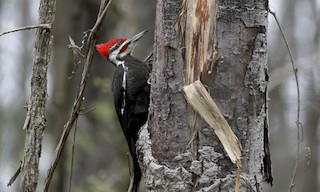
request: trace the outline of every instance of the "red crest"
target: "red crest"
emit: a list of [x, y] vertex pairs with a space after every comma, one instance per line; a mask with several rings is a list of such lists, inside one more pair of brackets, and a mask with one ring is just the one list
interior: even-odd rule
[[[106, 57], [108, 52], [109, 52], [109, 50], [113, 45], [119, 41], [124, 41], [128, 39], [122, 38], [115, 38], [105, 43], [100, 44], [96, 44], [96, 48], [99, 53], [103, 56]], [[129, 45], [125, 45], [122, 49], [121, 51], [124, 51], [127, 47]]]

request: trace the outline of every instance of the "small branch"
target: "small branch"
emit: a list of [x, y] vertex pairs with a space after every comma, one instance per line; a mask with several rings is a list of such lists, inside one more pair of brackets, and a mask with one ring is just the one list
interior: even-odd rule
[[7, 185], [8, 187], [11, 186], [18, 176], [20, 174], [22, 166], [22, 161], [20, 161], [20, 163], [19, 167], [12, 177], [11, 178]]
[[31, 106], [32, 105], [28, 104], [27, 109], [27, 113], [25, 121], [23, 126], [23, 130], [27, 130], [26, 129], [29, 125], [31, 116], [30, 109], [31, 111]]
[[40, 24], [36, 25], [32, 25], [18, 28], [7, 31], [0, 33], [0, 36], [15, 32], [26, 30], [29, 30], [39, 28], [49, 29], [53, 28], [51, 26], [51, 24]]
[[127, 153], [128, 168], [129, 174], [130, 184], [128, 188], [127, 192], [131, 192], [133, 187], [133, 177], [134, 173], [132, 173], [132, 167], [130, 159], [131, 157], [130, 153]]
[[75, 145], [77, 125], [77, 120], [75, 123], [73, 138], [72, 145], [71, 157], [70, 168], [69, 184], [68, 188], [68, 192], [72, 192], [71, 191], [73, 172], [74, 159], [75, 149]]
[[296, 119], [297, 137], [297, 151], [295, 164], [293, 173], [290, 185], [288, 191], [291, 192], [295, 184], [296, 173], [299, 165], [300, 151], [303, 135], [301, 134], [302, 132], [302, 128], [300, 120], [300, 104], [301, 106], [300, 97], [300, 92], [298, 76], [298, 70], [295, 64], [295, 62], [293, 58], [292, 52], [283, 30], [277, 17], [275, 12], [274, 12], [269, 9], [269, 13], [272, 14], [276, 22], [281, 33], [281, 35], [284, 41], [288, 51], [291, 62], [292, 68], [295, 78], [297, 94], [297, 115]]
[[76, 121], [81, 111], [81, 106], [84, 99], [84, 92], [89, 75], [90, 69], [92, 64], [93, 54], [95, 50], [95, 44], [99, 34], [103, 19], [106, 13], [106, 11], [110, 4], [112, 0], [102, 0], [100, 6], [100, 10], [104, 11], [99, 11], [98, 18], [94, 26], [90, 32], [87, 45], [88, 49], [81, 80], [77, 93], [71, 114], [66, 124], [65, 124], [63, 132], [57, 147], [56, 148], [54, 156], [49, 169], [47, 177], [46, 177], [44, 185], [45, 185], [44, 192], [48, 192], [51, 181], [53, 174], [61, 156], [62, 152], [71, 129]]
[[[91, 30], [91, 32], [89, 36], [89, 38], [90, 40], [93, 33], [93, 31], [97, 31], [98, 30], [96, 29], [101, 27], [101, 24], [103, 20], [107, 10], [112, 0], [108, 0], [108, 1], [105, 5], [105, 1], [107, 0], [102, 0], [101, 5], [103, 4], [106, 6], [103, 9], [102, 13], [101, 10], [102, 7], [100, 7], [99, 14], [98, 13], [98, 18], [95, 24]], [[88, 43], [90, 42], [89, 40]]]
[[143, 62], [145, 63], [153, 56], [153, 52], [151, 51], [149, 55], [145, 58]]
[[82, 109], [80, 114], [79, 112], [79, 115], [86, 115], [86, 114], [91, 112], [95, 110], [96, 110], [96, 108], [92, 108], [88, 110], [82, 112]]
[[85, 56], [81, 53], [81, 50], [82, 46], [80, 47], [76, 45], [73, 39], [69, 36], [69, 40], [70, 44], [69, 43], [68, 48], [72, 49], [73, 55], [73, 69], [70, 76], [66, 78], [70, 79], [69, 80], [73, 78], [74, 76], [75, 75], [80, 63], [81, 63], [80, 56], [83, 57]]

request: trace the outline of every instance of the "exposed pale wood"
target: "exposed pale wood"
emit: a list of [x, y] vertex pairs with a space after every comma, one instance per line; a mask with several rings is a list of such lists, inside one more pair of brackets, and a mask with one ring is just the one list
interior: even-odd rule
[[241, 152], [241, 145], [238, 139], [231, 129], [229, 125], [221, 113], [219, 109], [213, 100], [210, 95], [199, 80], [187, 85], [183, 88], [186, 98], [188, 102], [209, 125], [213, 128], [215, 133], [218, 137], [227, 153], [233, 163], [240, 162]]
[[185, 84], [189, 84], [195, 81], [200, 79], [202, 73], [207, 71], [208, 67], [207, 65], [211, 63], [213, 54], [215, 52], [216, 36], [215, 28], [216, 28], [217, 2], [214, 0], [187, 0], [186, 3], [186, 13], [185, 36]]
[[[207, 74], [208, 67], [213, 59], [213, 52], [215, 52], [216, 38], [216, 34], [215, 27], [216, 29], [217, 1], [215, 0], [185, 0], [183, 7], [184, 18], [180, 20], [180, 25], [186, 27], [181, 27], [182, 31], [185, 31], [185, 53], [184, 76], [184, 84], [187, 85], [201, 78], [202, 74]], [[191, 141], [190, 141], [192, 152], [192, 161], [199, 161], [199, 149], [200, 145], [199, 134], [199, 128], [203, 122], [189, 104], [188, 109], [188, 122], [192, 135]], [[193, 190], [197, 189], [200, 177], [199, 175], [193, 174]]]

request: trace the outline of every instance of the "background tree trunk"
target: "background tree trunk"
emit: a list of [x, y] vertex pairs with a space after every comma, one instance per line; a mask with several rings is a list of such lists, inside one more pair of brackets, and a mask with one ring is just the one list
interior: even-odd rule
[[[234, 191], [236, 166], [232, 164], [222, 147], [220, 142], [208, 125], [189, 108], [183, 96], [182, 89], [185, 83], [185, 78], [186, 62], [187, 54], [193, 53], [191, 61], [202, 61], [198, 57], [207, 58], [201, 63], [191, 63], [194, 67], [194, 75], [202, 71], [200, 79], [206, 87], [242, 144], [242, 163], [240, 191], [262, 191], [262, 185], [263, 177], [272, 183], [270, 163], [270, 157], [268, 153], [268, 130], [266, 97], [267, 89], [267, 63], [266, 36], [268, 8], [268, 0], [261, 0], [253, 2], [226, 1], [220, 1], [218, 6], [211, 1], [203, 0], [194, 1], [194, 8], [189, 8], [189, 1], [166, 0], [157, 2], [154, 59], [152, 78], [150, 111], [148, 123], [141, 131], [138, 151], [141, 157], [145, 177], [146, 191]], [[198, 29], [204, 31], [209, 31], [209, 42], [203, 42], [205, 33], [193, 33], [191, 52], [188, 52], [188, 33], [192, 33], [188, 27], [188, 15], [190, 11], [195, 11], [195, 16], [199, 24]], [[215, 48], [221, 60], [215, 62], [213, 58]], [[202, 50], [195, 46], [202, 46], [206, 48]], [[212, 19], [209, 26], [204, 24]], [[198, 67], [203, 64], [203, 71]], [[215, 7], [218, 11], [216, 19]], [[208, 26], [211, 29], [202, 29]], [[199, 50], [204, 52], [193, 52]]]
[[[36, 190], [39, 179], [39, 161], [41, 152], [43, 133], [46, 126], [46, 117], [45, 113], [47, 97], [47, 72], [52, 46], [53, 37], [51, 33], [51, 29], [45, 28], [39, 28], [36, 33], [36, 38], [34, 56], [33, 72], [31, 82], [31, 93], [30, 100], [28, 104], [28, 113], [25, 122], [24, 128], [26, 129], [25, 152], [24, 158], [21, 169], [22, 176], [21, 181], [21, 191], [35, 192]], [[39, 8], [39, 24], [52, 24], [54, 20], [55, 8], [55, 0], [41, 0]]]

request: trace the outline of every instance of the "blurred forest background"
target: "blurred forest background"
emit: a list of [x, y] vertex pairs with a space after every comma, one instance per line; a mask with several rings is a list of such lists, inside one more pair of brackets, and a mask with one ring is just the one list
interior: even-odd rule
[[[72, 192], [92, 191], [97, 192], [126, 191], [128, 182], [127, 147], [114, 111], [111, 89], [111, 82], [114, 66], [104, 60], [100, 55], [95, 54], [89, 82], [85, 93], [86, 97], [84, 104], [85, 110], [95, 109], [80, 117], [77, 126], [74, 171], [72, 183]], [[292, 49], [298, 68], [301, 96], [303, 133], [304, 138], [302, 146], [300, 168], [297, 174], [296, 191], [320, 191], [320, 139], [320, 68], [320, 0], [301, 1], [297, 0], [270, 0], [270, 9], [276, 12]], [[79, 81], [80, 69], [75, 77], [69, 81], [73, 67], [71, 51], [68, 47], [70, 35], [80, 46], [85, 32], [93, 26], [99, 7], [100, 0], [57, 0], [56, 17], [54, 27], [54, 50], [49, 68], [47, 122], [48, 126], [45, 131], [40, 166], [40, 174], [42, 179], [39, 183], [40, 192], [43, 188], [43, 180], [52, 159], [53, 152], [59, 139], [72, 107]], [[35, 30], [13, 33], [0, 37], [0, 171], [0, 191], [17, 191], [19, 182], [17, 180], [12, 187], [6, 187], [7, 183], [18, 167], [23, 155], [25, 133], [22, 129], [26, 114], [25, 106], [29, 98], [30, 92], [30, 84]], [[287, 191], [292, 175], [296, 153], [297, 134], [296, 129], [297, 97], [294, 78], [287, 50], [273, 17], [269, 15], [268, 43], [269, 59], [269, 113], [271, 153], [273, 168], [274, 184], [272, 188], [266, 186], [264, 191]], [[134, 54], [139, 58], [144, 59], [153, 49], [153, 38], [156, 0], [118, 0], [112, 2], [105, 19], [99, 42], [103, 42], [113, 37], [129, 37], [145, 29], [149, 30], [148, 34], [140, 40]], [[37, 24], [39, 0], [0, 0], [0, 32], [19, 27]], [[56, 171], [52, 186], [50, 191], [65, 191], [70, 173], [70, 164], [71, 138]]]

